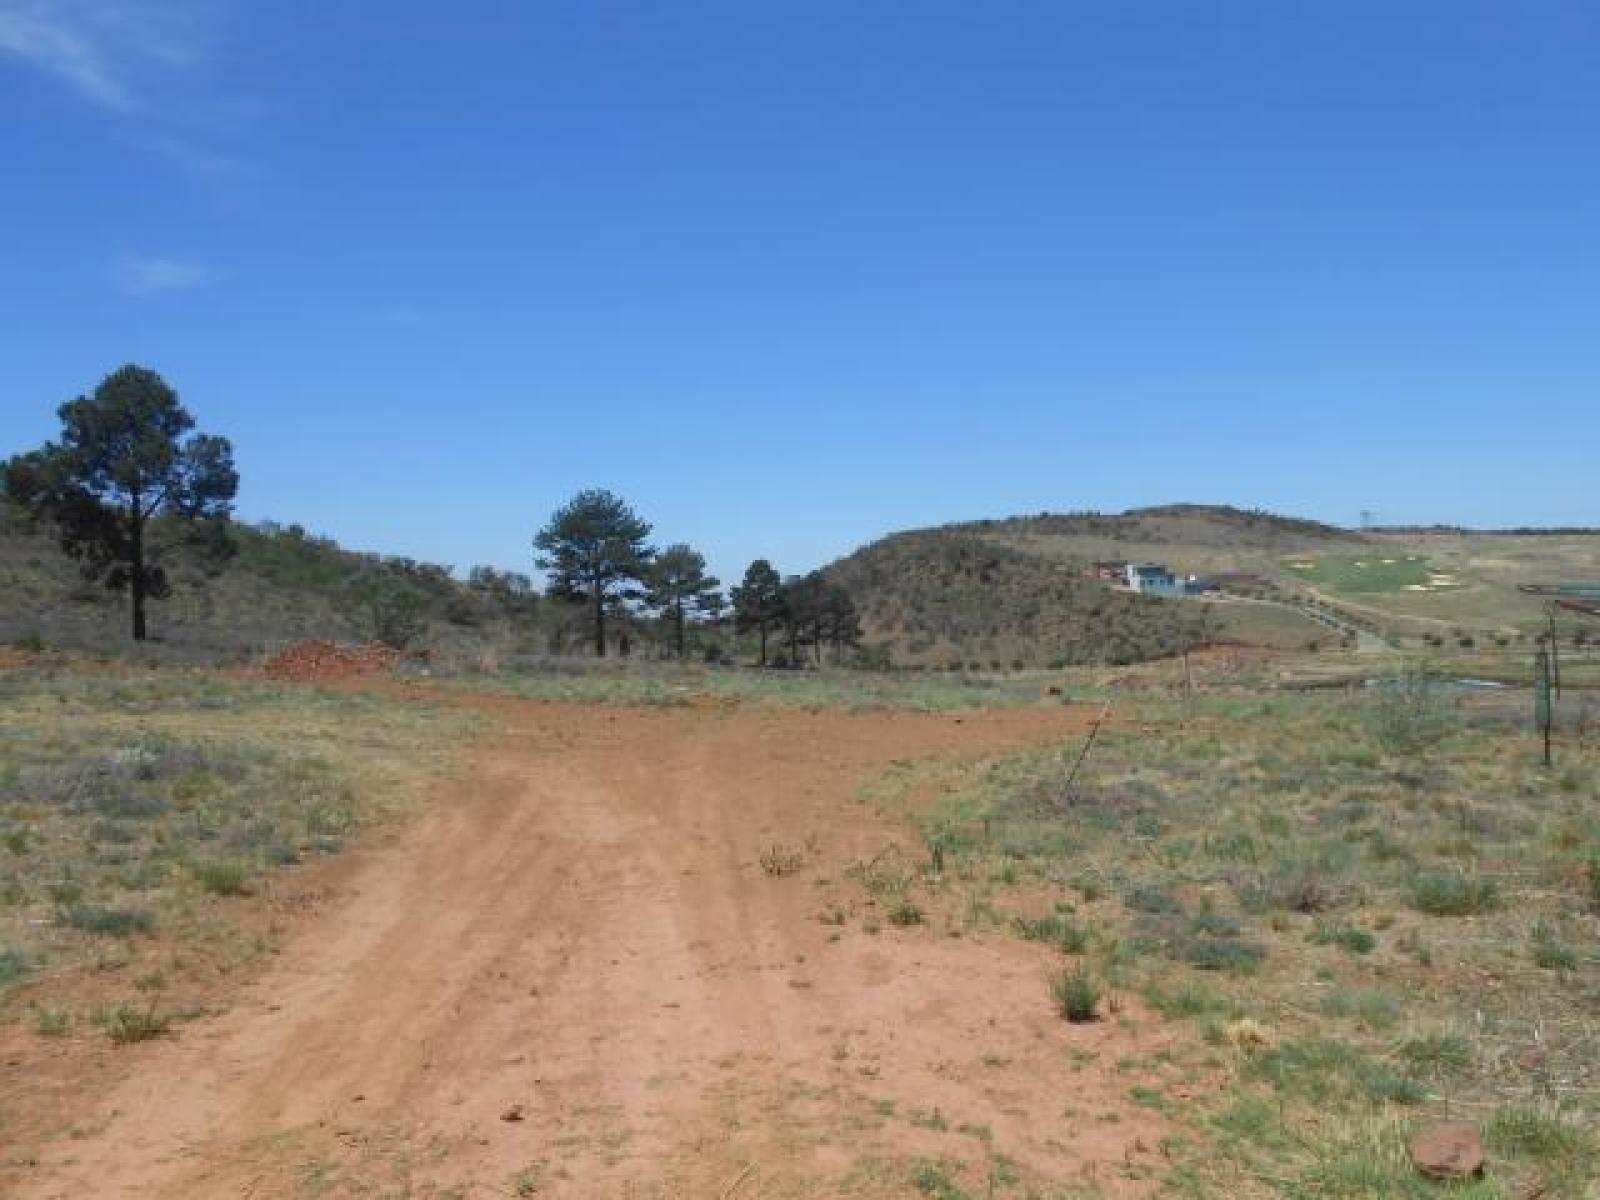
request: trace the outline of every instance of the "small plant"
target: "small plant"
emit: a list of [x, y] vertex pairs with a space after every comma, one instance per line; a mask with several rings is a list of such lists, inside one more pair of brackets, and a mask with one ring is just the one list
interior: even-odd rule
[[1089, 933], [1070, 919], [1057, 915], [1036, 919], [1019, 917], [1014, 920], [1017, 931], [1025, 940], [1045, 942], [1055, 946], [1069, 954], [1082, 954], [1088, 949]]
[[1406, 1041], [1399, 1047], [1399, 1055], [1416, 1073], [1430, 1077], [1443, 1077], [1463, 1074], [1471, 1067], [1473, 1059], [1471, 1043], [1461, 1034], [1445, 1032], [1420, 1036]]
[[1589, 907], [1593, 912], [1600, 913], [1600, 850], [1592, 850], [1587, 856], [1585, 864], [1585, 877], [1587, 897]]
[[217, 896], [240, 896], [248, 894], [248, 870], [242, 863], [228, 860], [219, 860], [199, 863], [193, 867], [194, 877], [204, 890]]
[[51, 1006], [41, 1006], [34, 1010], [34, 1028], [39, 1035], [45, 1037], [61, 1037], [69, 1031], [72, 1019], [70, 1011], [63, 1007]]
[[1499, 889], [1494, 881], [1453, 872], [1423, 872], [1414, 879], [1411, 890], [1411, 902], [1419, 911], [1437, 916], [1463, 916], [1486, 912], [1499, 906]]
[[1377, 938], [1369, 931], [1351, 926], [1343, 926], [1320, 923], [1308, 939], [1315, 944], [1324, 945], [1336, 945], [1354, 954], [1363, 955], [1370, 953], [1377, 945]]
[[120, 1005], [105, 1015], [104, 1022], [108, 1037], [116, 1044], [129, 1044], [151, 1040], [163, 1036], [169, 1031], [171, 1022], [169, 1017], [158, 1013], [152, 1008], [140, 1008], [128, 1005]]
[[1555, 928], [1542, 921], [1536, 924], [1532, 932], [1532, 958], [1538, 967], [1565, 973], [1575, 970], [1579, 964], [1577, 954], [1572, 946], [1563, 941]]
[[1419, 755], [1452, 734], [1460, 721], [1458, 715], [1437, 683], [1419, 669], [1408, 667], [1382, 683], [1370, 715], [1374, 736], [1385, 751], [1395, 756], [1410, 757]]
[[1573, 1160], [1593, 1152], [1593, 1135], [1575, 1123], [1559, 1111], [1528, 1105], [1515, 1105], [1499, 1109], [1490, 1119], [1486, 1132], [1491, 1147], [1506, 1153], [1514, 1153], [1541, 1160]]
[[137, 908], [104, 907], [90, 904], [75, 904], [65, 909], [62, 914], [63, 922], [76, 930], [107, 936], [125, 937], [152, 931], [155, 924], [154, 917], [148, 911]]
[[1087, 1023], [1097, 1019], [1101, 993], [1099, 984], [1087, 967], [1080, 966], [1059, 972], [1052, 980], [1051, 991], [1059, 1014], [1072, 1023]]
[[19, 950], [8, 948], [0, 951], [0, 986], [14, 982], [26, 974], [30, 967], [29, 959]]
[[800, 850], [775, 843], [763, 849], [760, 855], [760, 863], [763, 870], [767, 875], [776, 878], [787, 876], [799, 871], [803, 863], [803, 855]]
[[890, 923], [898, 927], [907, 927], [921, 924], [925, 918], [921, 909], [908, 897], [902, 897], [889, 909], [888, 916]]

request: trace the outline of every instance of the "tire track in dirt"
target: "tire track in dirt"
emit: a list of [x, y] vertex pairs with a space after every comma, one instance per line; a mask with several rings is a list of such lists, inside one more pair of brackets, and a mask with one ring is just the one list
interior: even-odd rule
[[[520, 1179], [542, 1196], [713, 1196], [739, 1178], [743, 1196], [907, 1195], [903, 1174], [874, 1166], [914, 1155], [972, 1157], [1000, 1151], [1043, 1179], [1098, 1182], [1110, 1195], [1141, 1190], [1125, 1168], [1162, 1136], [1161, 1119], [1126, 1102], [1129, 1079], [1110, 1069], [1067, 1074], [1066, 1061], [1156, 1054], [1167, 1036], [1154, 1023], [1125, 1021], [1067, 1028], [1048, 1011], [1041, 950], [1004, 938], [955, 940], [927, 930], [840, 933], [816, 920], [825, 898], [853, 895], [843, 870], [905, 831], [885, 827], [854, 793], [893, 761], [1015, 747], [1082, 727], [1083, 718], [1060, 708], [961, 715], [673, 709], [644, 710], [496, 703], [502, 731], [483, 743], [471, 772], [398, 837], [358, 853], [345, 895], [293, 941], [236, 1006], [140, 1059], [87, 1137], [55, 1146], [18, 1194], [25, 1197], [505, 1196]], [[758, 856], [771, 843], [808, 846], [805, 869], [780, 879], [764, 874]]]

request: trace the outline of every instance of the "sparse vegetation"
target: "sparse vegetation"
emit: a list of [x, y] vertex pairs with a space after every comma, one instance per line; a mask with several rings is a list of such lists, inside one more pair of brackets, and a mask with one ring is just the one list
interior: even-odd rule
[[1052, 978], [1051, 993], [1059, 1014], [1072, 1023], [1085, 1023], [1098, 1019], [1102, 992], [1100, 985], [1088, 967], [1082, 965], [1061, 970]]

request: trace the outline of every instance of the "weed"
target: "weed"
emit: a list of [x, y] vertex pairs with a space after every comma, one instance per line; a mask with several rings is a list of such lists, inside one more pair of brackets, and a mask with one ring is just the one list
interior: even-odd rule
[[1575, 970], [1579, 964], [1576, 950], [1562, 939], [1554, 927], [1542, 921], [1535, 924], [1532, 933], [1532, 957], [1535, 964], [1543, 969], [1567, 972]]
[[923, 1161], [917, 1164], [912, 1173], [911, 1182], [919, 1193], [930, 1200], [969, 1200], [969, 1194], [956, 1182], [942, 1165], [933, 1162]]
[[1498, 1109], [1490, 1119], [1486, 1132], [1490, 1146], [1499, 1151], [1547, 1161], [1571, 1160], [1592, 1153], [1594, 1138], [1593, 1132], [1580, 1126], [1559, 1110], [1527, 1105], [1514, 1105]]
[[170, 1017], [157, 1013], [153, 1007], [143, 1008], [127, 1005], [120, 1005], [103, 1016], [103, 1022], [108, 1036], [115, 1044], [130, 1044], [159, 1038], [169, 1031], [171, 1023]]
[[236, 861], [218, 860], [198, 863], [193, 867], [193, 874], [205, 891], [218, 896], [240, 896], [248, 894], [249, 872], [245, 865]]
[[1432, 1078], [1461, 1075], [1470, 1069], [1473, 1059], [1471, 1044], [1466, 1037], [1456, 1033], [1446, 1032], [1418, 1036], [1402, 1043], [1398, 1051], [1400, 1057], [1418, 1074]]
[[1101, 997], [1101, 986], [1086, 966], [1080, 966], [1070, 969], [1064, 969], [1054, 976], [1051, 983], [1051, 992], [1058, 1011], [1069, 1022], [1084, 1023], [1096, 1020]]
[[1055, 946], [1069, 954], [1082, 954], [1087, 950], [1089, 938], [1087, 931], [1069, 919], [1057, 914], [1042, 918], [1034, 919], [1019, 917], [1015, 919], [1015, 926], [1019, 934], [1027, 940], [1045, 942]]
[[56, 1006], [41, 1006], [34, 1010], [34, 1029], [42, 1037], [57, 1037], [65, 1035], [70, 1029], [72, 1018], [70, 1011], [65, 1008]]
[[28, 971], [31, 965], [27, 957], [21, 951], [11, 948], [0, 950], [0, 986], [5, 986], [22, 978]]
[[908, 897], [901, 897], [889, 910], [887, 916], [890, 923], [898, 927], [907, 927], [921, 924], [925, 918], [921, 909]]
[[761, 851], [760, 860], [761, 867], [766, 874], [775, 878], [790, 875], [800, 870], [804, 861], [803, 853], [797, 849], [776, 844], [772, 844]]
[[1357, 927], [1319, 923], [1308, 939], [1315, 944], [1326, 945], [1336, 945], [1354, 954], [1363, 955], [1370, 953], [1377, 946], [1377, 939], [1371, 932]]
[[1411, 883], [1411, 902], [1419, 911], [1437, 916], [1462, 916], [1483, 913], [1497, 908], [1499, 904], [1499, 890], [1495, 881], [1471, 876], [1462, 873], [1433, 871], [1419, 874]]
[[1225, 937], [1189, 937], [1178, 939], [1171, 947], [1172, 956], [1200, 970], [1247, 972], [1255, 970], [1266, 957], [1266, 948], [1258, 943]]
[[140, 908], [108, 907], [80, 903], [67, 908], [61, 914], [65, 924], [77, 930], [106, 936], [125, 937], [152, 931], [156, 925], [152, 913]]

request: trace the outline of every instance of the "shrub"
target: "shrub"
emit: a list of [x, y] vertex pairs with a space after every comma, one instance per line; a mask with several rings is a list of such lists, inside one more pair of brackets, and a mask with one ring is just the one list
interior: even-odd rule
[[66, 925], [81, 931], [103, 935], [124, 937], [152, 931], [155, 924], [154, 917], [146, 909], [105, 907], [87, 904], [75, 904], [65, 909], [61, 915]]
[[1514, 1105], [1499, 1109], [1490, 1119], [1486, 1132], [1491, 1147], [1502, 1152], [1549, 1160], [1576, 1159], [1592, 1151], [1593, 1135], [1557, 1110], [1525, 1105]]
[[907, 927], [921, 924], [924, 918], [922, 911], [909, 897], [903, 897], [890, 908], [887, 916], [891, 924], [900, 927]]
[[1320, 923], [1309, 937], [1313, 943], [1323, 945], [1337, 945], [1353, 953], [1363, 955], [1370, 953], [1376, 947], [1377, 941], [1376, 936], [1366, 930], [1351, 926], [1343, 926]]
[[57, 1037], [65, 1035], [71, 1027], [71, 1015], [69, 1011], [61, 1007], [44, 1006], [36, 1009], [34, 1015], [34, 1026], [37, 1033], [44, 1037]]
[[168, 1032], [171, 1022], [169, 1017], [156, 1013], [152, 1007], [143, 1009], [127, 1005], [121, 1005], [105, 1015], [105, 1026], [108, 1037], [116, 1044], [129, 1044], [155, 1039]]
[[1498, 888], [1494, 881], [1451, 872], [1424, 872], [1414, 879], [1411, 889], [1412, 904], [1420, 911], [1437, 916], [1461, 916], [1485, 912], [1496, 908], [1499, 903]]
[[1266, 949], [1257, 943], [1230, 938], [1201, 936], [1182, 939], [1173, 946], [1173, 956], [1200, 970], [1248, 972], [1254, 970], [1265, 959]]
[[1463, 1074], [1471, 1067], [1473, 1059], [1471, 1044], [1467, 1038], [1457, 1033], [1439, 1033], [1419, 1036], [1406, 1041], [1399, 1048], [1399, 1056], [1409, 1064], [1414, 1071], [1430, 1077], [1437, 1077]]
[[1573, 947], [1562, 940], [1556, 930], [1545, 922], [1538, 922], [1532, 931], [1532, 959], [1541, 968], [1563, 972], [1575, 970], [1578, 965], [1577, 954]]
[[1101, 992], [1098, 982], [1086, 967], [1079, 967], [1059, 972], [1052, 980], [1051, 992], [1059, 1013], [1067, 1020], [1074, 1023], [1086, 1023], [1097, 1019]]
[[763, 870], [768, 876], [781, 877], [797, 872], [803, 864], [803, 854], [798, 850], [776, 844], [764, 848], [760, 855], [760, 862]]
[[1069, 954], [1083, 954], [1088, 947], [1088, 932], [1074, 922], [1062, 916], [1052, 915], [1040, 919], [1016, 918], [1015, 925], [1019, 934], [1027, 940], [1046, 942]]
[[248, 893], [248, 871], [244, 865], [235, 861], [220, 860], [195, 864], [193, 871], [194, 876], [206, 892], [221, 896], [240, 896]]
[[14, 982], [26, 974], [30, 966], [28, 959], [21, 951], [11, 948], [0, 950], [0, 986]]
[[1373, 733], [1382, 748], [1390, 754], [1405, 756], [1417, 755], [1448, 737], [1458, 726], [1458, 714], [1439, 685], [1419, 669], [1407, 667], [1380, 685], [1379, 692], [1370, 714]]

